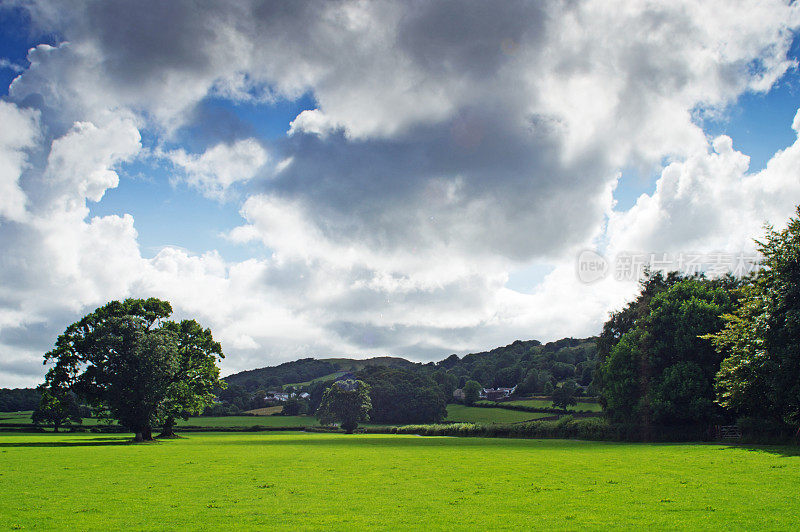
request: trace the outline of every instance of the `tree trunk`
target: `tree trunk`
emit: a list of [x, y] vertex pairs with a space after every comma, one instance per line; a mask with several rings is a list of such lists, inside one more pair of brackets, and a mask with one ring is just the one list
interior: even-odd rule
[[164, 422], [161, 433], [157, 438], [174, 438], [178, 436], [174, 433], [174, 429], [176, 422], [175, 418], [169, 415]]
[[135, 434], [134, 441], [138, 442], [149, 441], [153, 440], [151, 427], [147, 426], [135, 429]]

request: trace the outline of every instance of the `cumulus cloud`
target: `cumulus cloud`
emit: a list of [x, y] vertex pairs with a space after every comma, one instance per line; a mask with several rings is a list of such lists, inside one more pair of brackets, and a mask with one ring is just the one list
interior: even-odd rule
[[175, 150], [164, 154], [168, 159], [185, 174], [186, 181], [192, 186], [197, 188], [204, 194], [213, 198], [223, 198], [230, 187], [238, 183], [247, 181], [253, 178], [261, 167], [268, 162], [268, 154], [256, 140], [251, 138], [238, 141], [233, 144], [218, 144], [198, 155], [188, 154], [182, 149]]
[[[643, 2], [321, 2], [202, 4], [191, 2], [87, 2], [69, 6], [44, 0], [25, 4], [37, 28], [63, 37], [62, 43], [37, 45], [28, 52], [29, 67], [11, 83], [8, 102], [0, 102], [0, 121], [14, 124], [14, 135], [0, 133], [0, 264], [0, 345], [4, 374], [35, 375], [31, 365], [66, 324], [110, 298], [154, 295], [172, 300], [178, 316], [194, 316], [213, 328], [228, 354], [226, 372], [312, 355], [389, 353], [426, 358], [501, 344], [521, 337], [546, 339], [595, 333], [609, 311], [636, 289], [608, 278], [591, 286], [577, 281], [574, 260], [580, 250], [606, 242], [608, 253], [743, 247], [764, 220], [780, 222], [797, 201], [798, 142], [777, 154], [762, 172], [749, 173], [747, 156], [735, 150], [736, 139], [708, 139], [695, 117], [723, 112], [747, 91], [767, 91], [795, 64], [786, 54], [800, 21], [800, 6], [773, 1], [647, 3]], [[238, 203], [243, 223], [226, 234], [230, 242], [264, 246], [270, 256], [233, 263], [217, 252], [198, 254], [168, 246], [150, 260], [140, 254], [135, 220], [127, 213], [91, 218], [86, 202], [102, 202], [106, 191], [119, 185], [120, 165], [147, 154], [172, 165], [178, 176], [203, 195]], [[284, 138], [258, 138], [254, 129], [216, 123], [206, 105], [209, 99], [268, 104], [307, 95], [315, 104], [284, 125]], [[613, 193], [621, 167], [661, 170], [656, 189], [625, 211], [614, 210]], [[506, 288], [511, 271], [536, 263], [548, 263], [553, 270], [527, 295]], [[181, 130], [199, 121], [211, 122], [200, 146], [181, 146]]]
[[27, 162], [27, 155], [26, 151], [34, 147], [38, 136], [38, 120], [39, 114], [35, 111], [20, 109], [13, 104], [0, 101], [0, 123], [5, 124], [0, 133], [0, 220], [5, 219], [15, 221], [20, 221], [25, 218], [27, 197], [19, 185], [19, 179]]

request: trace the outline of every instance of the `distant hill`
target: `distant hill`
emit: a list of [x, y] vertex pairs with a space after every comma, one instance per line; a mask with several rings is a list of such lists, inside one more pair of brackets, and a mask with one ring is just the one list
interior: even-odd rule
[[321, 379], [328, 377], [335, 378], [337, 373], [360, 371], [368, 366], [411, 367], [418, 364], [402, 358], [385, 356], [365, 359], [336, 358], [322, 359], [307, 358], [281, 364], [277, 366], [260, 368], [241, 372], [223, 378], [230, 385], [237, 385], [242, 386], [249, 390], [279, 388], [285, 385], [304, 385], [314, 380]]
[[460, 357], [454, 354], [438, 362], [425, 364], [412, 362], [403, 358], [384, 356], [365, 359], [333, 358], [320, 359], [306, 358], [274, 366], [240, 372], [223, 378], [230, 385], [239, 385], [252, 392], [259, 389], [274, 389], [289, 385], [304, 387], [316, 380], [333, 380], [344, 372], [359, 372], [370, 366], [394, 367], [419, 370], [428, 373], [444, 372], [458, 378], [457, 385], [461, 386], [466, 379], [475, 379], [484, 386], [513, 386], [521, 383], [526, 392], [545, 392], [549, 390], [547, 382], [552, 386], [571, 378], [583, 386], [588, 386], [591, 382], [596, 360], [596, 339], [592, 337], [583, 339], [567, 338], [545, 344], [535, 340], [518, 340], [508, 345], [483, 352], [473, 353]]
[[579, 339], [567, 338], [545, 344], [535, 340], [516, 341], [511, 344], [484, 352], [470, 354], [460, 357], [453, 355], [437, 363], [437, 367], [458, 378], [460, 387], [467, 378], [475, 380], [485, 387], [509, 387], [517, 385], [519, 393], [552, 393], [552, 387], [571, 379], [583, 386], [590, 386], [597, 361], [596, 337]]

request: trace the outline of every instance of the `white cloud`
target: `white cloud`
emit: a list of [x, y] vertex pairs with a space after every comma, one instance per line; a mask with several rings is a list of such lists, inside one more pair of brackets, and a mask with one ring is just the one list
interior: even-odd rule
[[[587, 286], [576, 279], [574, 260], [580, 250], [607, 240], [609, 253], [746, 247], [764, 220], [781, 223], [798, 201], [798, 142], [776, 155], [762, 172], [748, 173], [748, 160], [724, 136], [709, 143], [693, 115], [723, 112], [747, 91], [767, 91], [793, 64], [785, 56], [800, 20], [800, 7], [779, 2], [573, 2], [564, 4], [351, 2], [274, 4], [90, 3], [71, 6], [43, 1], [28, 5], [36, 24], [67, 39], [57, 46], [38, 45], [27, 54], [31, 65], [11, 85], [8, 103], [0, 102], [0, 119], [16, 124], [0, 133], [0, 244], [0, 327], [3, 370], [19, 376], [41, 374], [40, 356], [66, 324], [110, 298], [153, 295], [171, 300], [179, 316], [197, 317], [223, 341], [226, 372], [304, 356], [391, 354], [436, 358], [457, 351], [487, 348], [522, 337], [543, 339], [596, 333], [608, 312], [637, 288], [608, 278]], [[119, 181], [119, 165], [142, 154], [140, 131], [153, 138], [154, 152], [172, 162], [185, 181], [208, 197], [226, 199], [241, 192], [243, 224], [226, 234], [233, 243], [261, 243], [273, 253], [268, 259], [228, 262], [216, 251], [199, 255], [169, 246], [149, 260], [139, 254], [136, 225], [130, 214], [90, 218], [86, 201], [100, 201]], [[192, 125], [198, 104], [210, 98], [268, 103], [309, 95], [317, 108], [300, 112], [281, 139], [240, 138], [197, 148], [178, 145], [182, 126]], [[612, 195], [621, 167], [661, 168], [656, 190], [625, 212], [614, 211]], [[553, 269], [529, 295], [506, 289], [509, 271], [534, 263], [549, 263]]]
[[24, 192], [19, 185], [19, 179], [27, 163], [27, 156], [26, 151], [34, 147], [39, 135], [39, 113], [34, 110], [21, 109], [12, 103], [0, 101], [0, 122], [3, 126], [0, 130], [0, 219], [4, 218], [15, 221], [20, 221], [25, 218], [27, 198]]
[[336, 124], [331, 121], [325, 114], [318, 109], [312, 110], [303, 110], [291, 123], [287, 134], [292, 135], [299, 133], [304, 133], [313, 134], [324, 138], [331, 132], [337, 129]]
[[200, 155], [188, 154], [182, 149], [175, 150], [164, 154], [170, 161], [184, 172], [186, 181], [206, 195], [213, 198], [224, 198], [228, 190], [236, 184], [248, 181], [253, 178], [269, 159], [267, 152], [256, 140], [251, 138], [238, 141], [232, 144], [218, 144], [210, 148]]

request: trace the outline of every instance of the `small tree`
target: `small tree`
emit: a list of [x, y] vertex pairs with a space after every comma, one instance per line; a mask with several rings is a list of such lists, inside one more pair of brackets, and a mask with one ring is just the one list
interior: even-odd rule
[[466, 382], [463, 389], [464, 393], [464, 401], [466, 405], [472, 405], [478, 400], [480, 392], [482, 388], [480, 384], [476, 380], [471, 380]]
[[281, 415], [288, 416], [294, 416], [303, 414], [308, 411], [308, 402], [300, 399], [296, 397], [292, 397], [283, 403], [283, 407], [281, 411]]
[[369, 393], [371, 388], [361, 380], [344, 380], [336, 382], [325, 391], [320, 405], [317, 411], [317, 416], [321, 424], [328, 425], [339, 422], [343, 430], [351, 435], [360, 422], [369, 420], [368, 414], [372, 407]]
[[552, 394], [552, 400], [553, 406], [566, 410], [569, 406], [573, 406], [577, 404], [576, 396], [578, 389], [577, 384], [572, 380], [568, 380], [559, 387], [555, 388]]
[[56, 433], [60, 427], [71, 422], [78, 424], [82, 423], [79, 407], [74, 393], [54, 388], [52, 389], [43, 389], [40, 402], [37, 408], [32, 414], [31, 418], [34, 425], [40, 425], [46, 423], [52, 424]]

